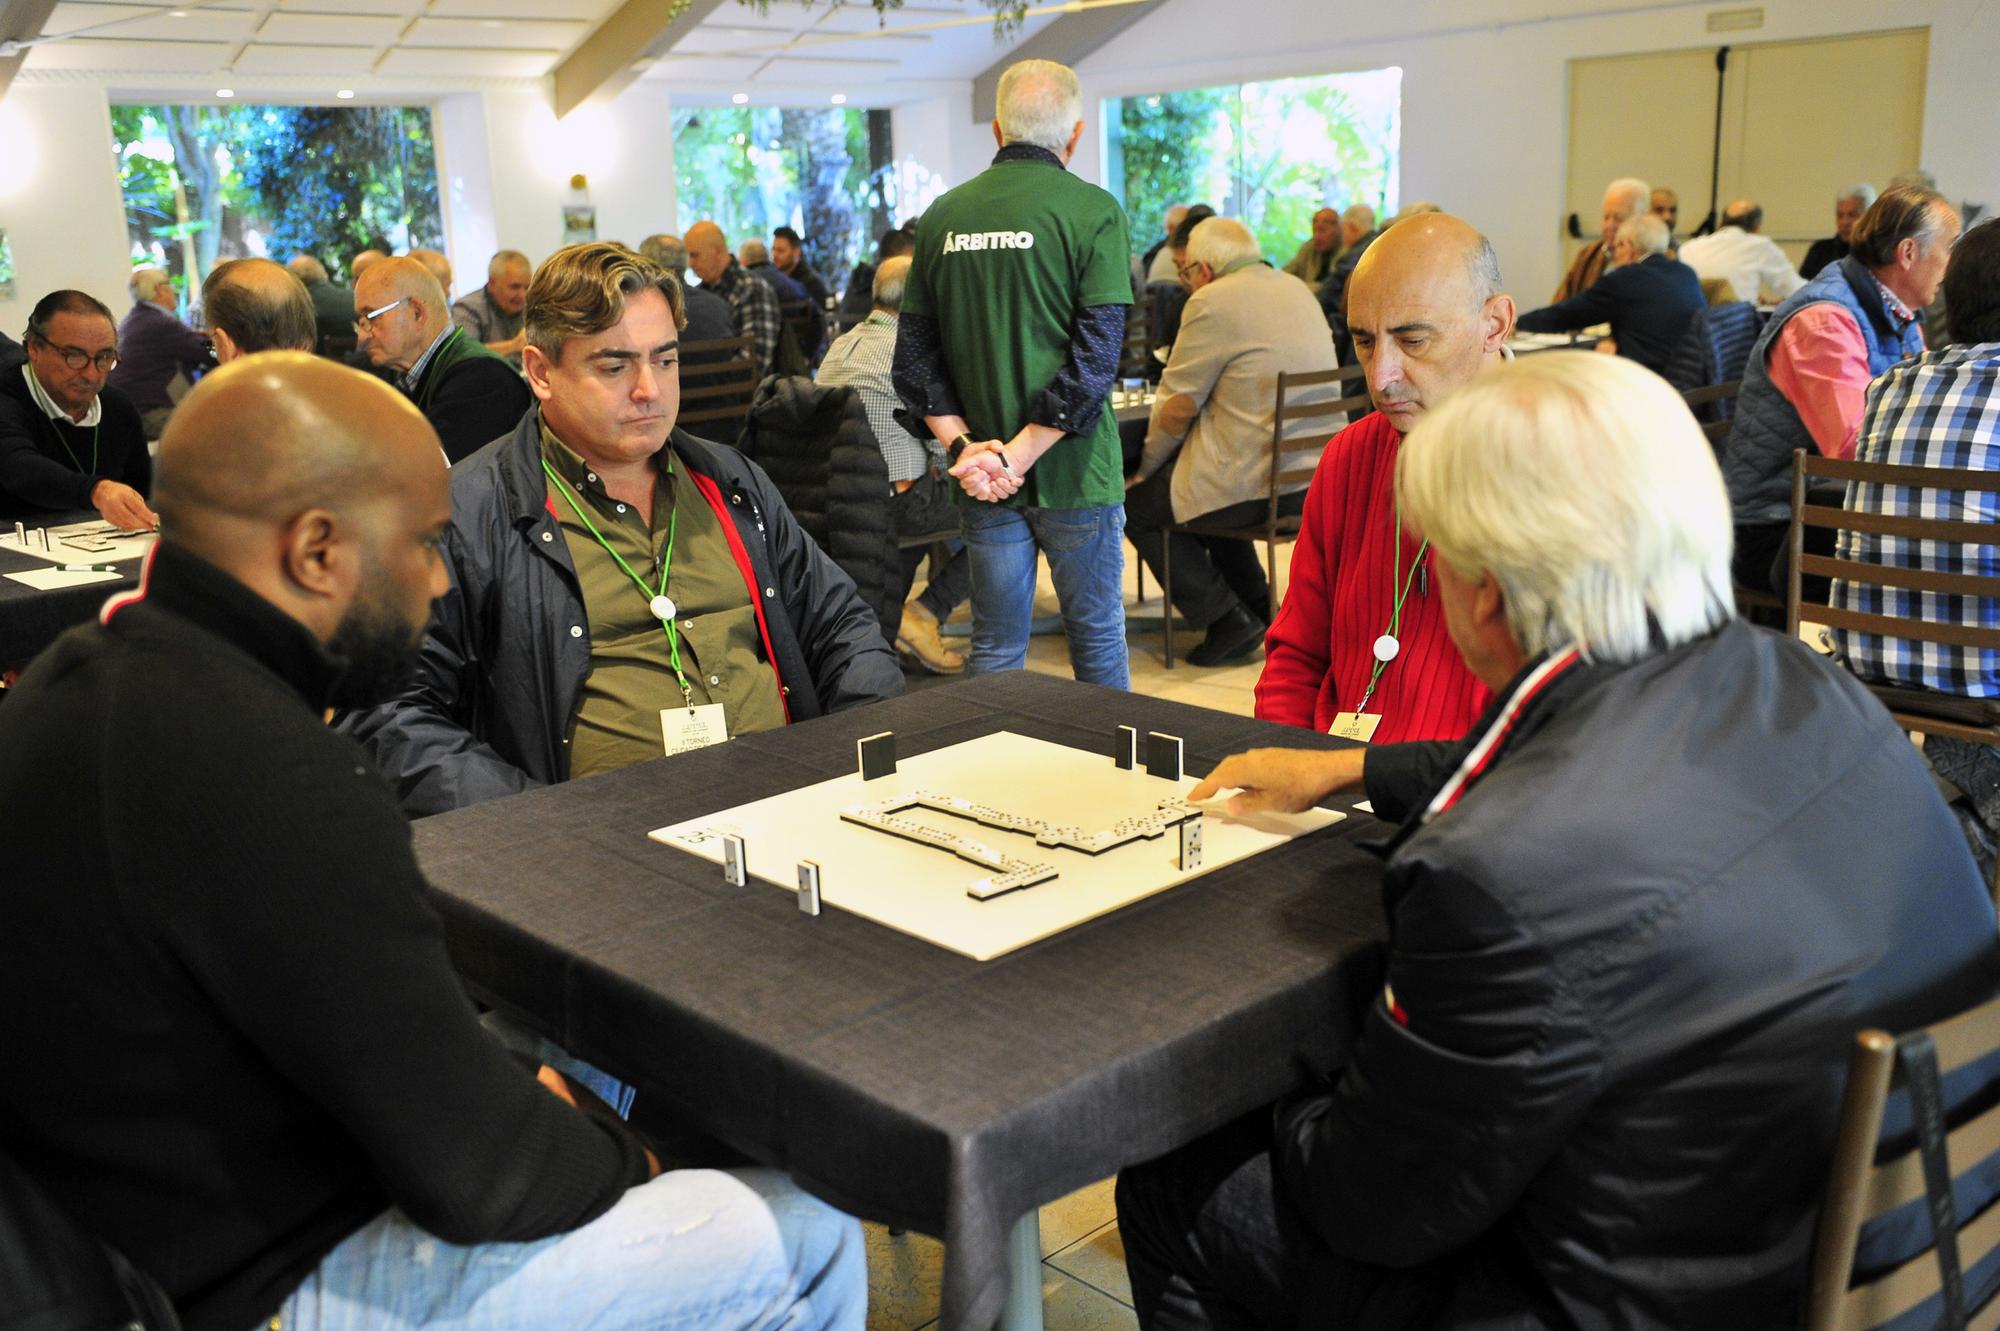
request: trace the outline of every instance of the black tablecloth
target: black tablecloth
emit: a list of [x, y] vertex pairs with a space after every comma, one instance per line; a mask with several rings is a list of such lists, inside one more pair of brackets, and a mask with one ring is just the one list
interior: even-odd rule
[[[123, 576], [118, 581], [104, 580], [66, 589], [40, 591], [0, 575], [0, 671], [22, 669], [68, 627], [91, 620], [108, 597], [136, 586], [143, 560], [134, 558], [116, 565]], [[9, 546], [0, 546], [0, 574], [51, 568], [53, 564], [35, 555], [22, 553]], [[30, 532], [41, 526], [61, 526], [97, 518], [94, 512], [57, 514], [28, 523]], [[97, 562], [87, 552], [78, 551], [74, 563]], [[12, 521], [3, 524], [11, 536]]]
[[856, 739], [888, 728], [908, 756], [1003, 729], [1106, 753], [1116, 723], [1183, 735], [1190, 772], [1253, 744], [1338, 745], [1320, 735], [1049, 677], [1015, 673], [967, 680], [869, 708], [421, 821], [415, 845], [445, 919], [455, 961], [474, 989], [759, 1160], [788, 1170], [808, 1189], [850, 1212], [944, 1237], [943, 1326], [989, 1327], [1006, 1297], [1006, 1235], [1027, 1211], [1230, 1120], [1292, 1088], [1304, 1067], [1329, 1068], [1343, 1055], [1355, 1010], [1377, 984], [1382, 931], [1376, 859], [1355, 841], [1383, 825], [1363, 815], [982, 964], [831, 907], [815, 920], [770, 884], [728, 887], [716, 866], [647, 840], [647, 830], [852, 771]]

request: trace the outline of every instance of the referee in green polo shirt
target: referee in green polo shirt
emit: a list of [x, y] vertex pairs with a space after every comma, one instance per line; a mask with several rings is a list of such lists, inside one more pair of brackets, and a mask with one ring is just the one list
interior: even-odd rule
[[1084, 129], [1079, 84], [1071, 68], [1030, 59], [1010, 66], [1000, 79], [993, 129], [1000, 149], [988, 171], [939, 198], [919, 223], [894, 357], [894, 381], [912, 433], [933, 435], [955, 454], [963, 537], [971, 558], [973, 627], [969, 668], [975, 673], [1020, 668], [1025, 662], [1039, 551], [1049, 559], [1077, 679], [1123, 688], [1130, 686], [1122, 600], [1124, 497], [1121, 448], [1109, 395], [1121, 353], [1131, 289], [1129, 246], [1123, 209], [1108, 192], [1073, 177], [1066, 168]]

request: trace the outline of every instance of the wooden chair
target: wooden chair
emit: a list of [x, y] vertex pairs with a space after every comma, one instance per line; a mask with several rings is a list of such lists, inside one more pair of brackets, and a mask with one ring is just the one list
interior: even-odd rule
[[[1739, 379], [1684, 391], [1681, 396], [1691, 409], [1714, 403], [1732, 403], [1740, 395], [1742, 381]], [[1702, 422], [1702, 430], [1719, 459], [1724, 443], [1733, 427], [1733, 414], [1722, 419]]]
[[[1982, 547], [2000, 547], [2000, 524], [1860, 512], [1812, 501], [1814, 482], [1853, 482], [1947, 492], [2000, 493], [2000, 473], [1982, 470], [1904, 466], [1827, 458], [1801, 450], [1794, 454], [1793, 515], [1788, 534], [1790, 562], [1785, 603], [1786, 632], [1795, 636], [1802, 616], [1802, 584], [1807, 574], [1840, 579], [1846, 583], [1980, 599], [2000, 599], [2000, 576], [1943, 572], [1805, 552], [1805, 530], [1809, 527]], [[1904, 729], [2000, 747], [2000, 702], [1870, 682], [1868, 686]], [[1836, 606], [1814, 606], [1812, 621], [1847, 630], [1944, 646], [2000, 650], [2000, 629], [1863, 612]], [[2000, 900], [2000, 880], [1995, 883], [1996, 900]]]
[[[1885, 1154], [1882, 1137], [1885, 1108], [1892, 1090], [1910, 1091], [1912, 1083], [1898, 1046], [1918, 1056], [1913, 1066], [1919, 1079], [1935, 1090], [1937, 1081], [2000, 1050], [2000, 999], [1899, 1039], [1877, 1029], [1860, 1032], [1852, 1051], [1827, 1190], [1815, 1238], [1804, 1323], [1806, 1331], [1871, 1331], [1939, 1294], [1944, 1287], [1934, 1243], [1891, 1269], [1854, 1282], [1857, 1252], [1866, 1223], [1895, 1209], [1930, 1198], [1920, 1134], [1913, 1132], [1900, 1150]], [[1952, 1181], [1985, 1162], [2000, 1146], [2000, 1105], [1994, 1105], [1941, 1134]], [[2000, 1243], [2000, 1206], [1990, 1206], [1976, 1218], [1959, 1214], [1955, 1246], [1971, 1301], [1970, 1274]], [[2000, 1326], [2000, 1299], [1967, 1309], [1962, 1322], [1940, 1317], [1922, 1325], [1988, 1331]], [[1921, 1054], [1925, 1041], [1935, 1050], [1936, 1079], [1931, 1078]]]
[[681, 408], [676, 422], [703, 437], [733, 444], [742, 431], [758, 381], [752, 336], [681, 342]]
[[1366, 390], [1347, 396], [1308, 402], [1296, 401], [1301, 391], [1329, 384], [1344, 384], [1365, 379], [1365, 372], [1358, 364], [1333, 370], [1304, 373], [1280, 372], [1277, 382], [1266, 515], [1262, 524], [1234, 528], [1203, 523], [1169, 523], [1163, 530], [1162, 563], [1162, 616], [1166, 669], [1176, 668], [1173, 635], [1174, 608], [1171, 593], [1171, 536], [1178, 533], [1215, 538], [1265, 542], [1272, 611], [1274, 617], [1280, 604], [1276, 565], [1277, 546], [1296, 539], [1302, 519], [1280, 513], [1282, 495], [1310, 481], [1328, 439], [1346, 423], [1346, 412], [1370, 405]]

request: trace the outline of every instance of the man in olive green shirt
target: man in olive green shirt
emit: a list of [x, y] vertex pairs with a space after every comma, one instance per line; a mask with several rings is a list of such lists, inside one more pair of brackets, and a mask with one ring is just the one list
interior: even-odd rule
[[1126, 310], [1131, 302], [1130, 252], [1123, 210], [1111, 195], [1068, 174], [1066, 165], [1084, 128], [1075, 72], [1051, 61], [1029, 60], [1010, 66], [999, 83], [994, 131], [1000, 150], [988, 171], [941, 197], [921, 218], [899, 326], [893, 377], [913, 434], [930, 434], [958, 454], [952, 473], [963, 487], [962, 530], [972, 567], [972, 652], [972, 673], [1020, 668], [1025, 661], [1039, 550], [1049, 561], [1077, 679], [1123, 688], [1130, 686], [1122, 600], [1123, 456], [1108, 395], [1122, 350]]

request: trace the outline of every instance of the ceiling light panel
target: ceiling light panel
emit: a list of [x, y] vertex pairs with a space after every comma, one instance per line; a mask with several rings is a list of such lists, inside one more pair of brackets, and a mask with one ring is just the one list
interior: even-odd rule
[[272, 12], [254, 38], [259, 43], [380, 47], [394, 42], [409, 20], [399, 17]]
[[468, 48], [492, 47], [510, 49], [567, 50], [585, 35], [589, 25], [581, 21], [543, 20], [445, 19], [426, 17], [416, 21], [400, 42], [406, 46], [434, 46]]
[[200, 73], [223, 68], [234, 48], [231, 44], [200, 42], [143, 42], [78, 38], [30, 47], [23, 68], [46, 70], [119, 71], [142, 70], [148, 73]]
[[388, 50], [376, 68], [376, 73], [394, 76], [434, 76], [506, 78], [535, 78], [547, 73], [561, 53], [553, 50], [528, 52], [524, 51], [399, 47]]
[[244, 9], [189, 9], [183, 19], [174, 19], [157, 7], [116, 4], [64, 3], [56, 5], [42, 31], [48, 37], [109, 24], [96, 34], [107, 40], [140, 41], [238, 41], [247, 40], [256, 27], [257, 13]]
[[246, 47], [237, 57], [232, 67], [238, 74], [332, 74], [353, 75], [368, 73], [378, 48], [317, 45], [291, 45], [257, 42]]

